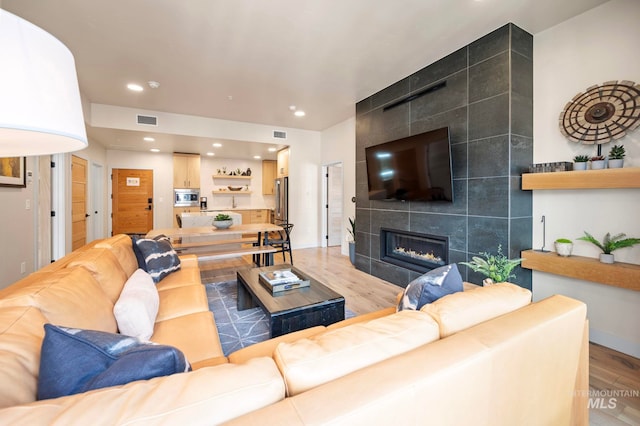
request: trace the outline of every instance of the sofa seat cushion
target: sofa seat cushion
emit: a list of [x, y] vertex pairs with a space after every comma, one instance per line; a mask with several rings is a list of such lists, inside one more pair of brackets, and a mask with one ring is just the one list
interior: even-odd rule
[[328, 331], [312, 337], [278, 345], [274, 353], [274, 358], [285, 380], [288, 395], [292, 396], [360, 369], [405, 352], [424, 344], [437, 340], [439, 336], [438, 324], [430, 317], [420, 311], [406, 310], [370, 321]]
[[154, 325], [157, 315], [159, 307], [159, 298], [158, 291], [149, 274], [141, 269], [137, 269], [129, 278], [125, 284], [120, 296], [114, 307], [114, 315], [116, 319], [119, 331], [122, 334], [140, 339], [145, 341], [149, 339], [153, 333]]
[[158, 291], [162, 291], [168, 289], [192, 285], [202, 286], [199, 268], [187, 267], [182, 266], [181, 269], [165, 277], [163, 280], [156, 284]]
[[403, 296], [398, 305], [398, 311], [407, 309], [418, 310], [428, 303], [431, 303], [446, 295], [458, 292], [463, 291], [463, 281], [456, 264], [450, 264], [432, 270], [422, 275], [409, 283], [405, 289]]
[[119, 234], [112, 237], [99, 241], [95, 246], [97, 248], [105, 248], [110, 250], [114, 254], [126, 275], [129, 276], [135, 272], [138, 268], [138, 264], [133, 250], [131, 237], [124, 234]]
[[35, 401], [36, 396], [41, 344], [44, 337], [44, 324], [48, 321], [37, 308], [29, 306], [17, 306], [13, 307], [0, 308], [0, 408], [3, 408]]
[[529, 290], [510, 283], [500, 283], [484, 287], [479, 287], [462, 292], [448, 295], [430, 304], [424, 306], [421, 311], [429, 314], [439, 325], [441, 338], [445, 337], [485, 321], [516, 310], [530, 303], [532, 294]]
[[160, 300], [160, 305], [157, 317], [155, 322], [163, 321], [181, 316], [187, 315], [200, 312], [209, 312], [207, 295], [205, 287], [201, 285], [192, 285], [168, 289], [158, 292]]
[[59, 327], [46, 323], [41, 354], [37, 396], [39, 400], [75, 394], [106, 387], [121, 385], [138, 380], [143, 380], [188, 371], [190, 367], [183, 354], [174, 347], [144, 343], [132, 337], [90, 330], [83, 330]]
[[89, 271], [80, 267], [65, 268], [52, 273], [29, 286], [19, 288], [0, 299], [0, 306], [32, 306], [37, 307], [49, 322], [68, 327], [83, 328], [108, 332], [117, 332], [117, 326], [113, 312], [113, 304]]
[[185, 355], [191, 364], [207, 359], [223, 356], [223, 351], [221, 346], [219, 337], [212, 313], [209, 311], [205, 311], [177, 317], [155, 323], [154, 333], [150, 339], [155, 343], [173, 346], [181, 350]]
[[116, 302], [128, 277], [125, 273], [116, 257], [109, 249], [101, 248], [93, 248], [85, 251], [68, 264], [68, 267], [80, 266], [88, 270], [93, 276], [113, 303]]

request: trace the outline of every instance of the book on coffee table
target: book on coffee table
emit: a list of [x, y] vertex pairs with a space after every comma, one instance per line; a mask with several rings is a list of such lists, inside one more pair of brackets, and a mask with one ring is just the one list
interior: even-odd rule
[[259, 277], [259, 282], [273, 293], [299, 288], [308, 287], [311, 281], [303, 276], [297, 271], [293, 271], [290, 269], [282, 269], [278, 270], [265, 272], [260, 272]]

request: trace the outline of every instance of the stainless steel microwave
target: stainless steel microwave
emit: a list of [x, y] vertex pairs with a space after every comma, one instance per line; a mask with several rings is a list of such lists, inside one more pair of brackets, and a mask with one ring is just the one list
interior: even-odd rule
[[200, 190], [198, 189], [174, 189], [174, 207], [194, 207], [199, 206]]

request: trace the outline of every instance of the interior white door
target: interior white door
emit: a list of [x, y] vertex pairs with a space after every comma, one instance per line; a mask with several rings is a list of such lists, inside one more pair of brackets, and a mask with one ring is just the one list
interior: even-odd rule
[[343, 209], [343, 168], [341, 163], [337, 164], [327, 166], [327, 246], [336, 246], [341, 245], [342, 239]]

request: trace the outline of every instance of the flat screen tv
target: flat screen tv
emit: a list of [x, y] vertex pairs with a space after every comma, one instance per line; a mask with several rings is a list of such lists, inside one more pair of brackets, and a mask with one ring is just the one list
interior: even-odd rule
[[366, 161], [368, 181], [368, 192], [370, 200], [384, 200], [423, 201], [427, 202], [436, 201], [453, 202], [451, 152], [448, 127], [446, 127], [366, 148]]

